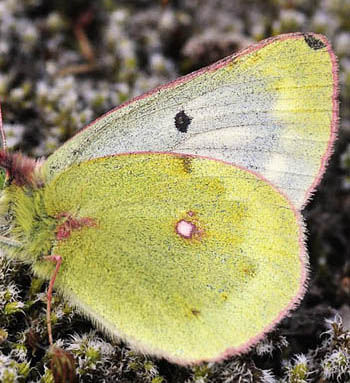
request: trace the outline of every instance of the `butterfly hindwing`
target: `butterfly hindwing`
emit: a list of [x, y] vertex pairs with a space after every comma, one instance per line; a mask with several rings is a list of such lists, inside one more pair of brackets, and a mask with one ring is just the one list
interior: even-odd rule
[[[242, 352], [255, 343], [298, 302], [304, 292], [306, 275], [306, 259], [300, 215], [282, 194], [260, 177], [246, 170], [215, 160], [170, 154], [145, 153], [112, 156], [79, 163], [58, 174], [43, 190], [43, 199], [47, 217], [73, 217], [82, 226], [56, 242], [52, 252], [62, 257], [62, 264], [55, 285], [98, 325], [114, 336], [122, 337], [139, 350], [185, 364], [207, 360], [220, 360], [231, 354]], [[54, 266], [45, 261], [38, 261], [32, 269], [46, 279], [51, 275]]]

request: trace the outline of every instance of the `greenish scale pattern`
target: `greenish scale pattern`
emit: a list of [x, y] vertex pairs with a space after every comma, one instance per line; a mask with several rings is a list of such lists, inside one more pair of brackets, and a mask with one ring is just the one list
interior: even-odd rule
[[[114, 336], [120, 336], [141, 350], [165, 356], [180, 363], [214, 359], [231, 347], [239, 347], [262, 332], [292, 301], [296, 301], [304, 282], [303, 264], [301, 260], [302, 244], [299, 216], [284, 197], [266, 182], [250, 172], [221, 162], [207, 159], [160, 154], [132, 154], [95, 159], [75, 165], [60, 173], [42, 189], [26, 190], [13, 186], [5, 190], [2, 209], [7, 198], [14, 202], [14, 238], [23, 242], [21, 258], [33, 263], [33, 271], [48, 280], [55, 266], [41, 257], [53, 253], [61, 256], [63, 260], [55, 285], [59, 290], [100, 326]], [[95, 225], [72, 230], [68, 239], [56, 240], [57, 228], [65, 221], [62, 212], [78, 219], [89, 218]], [[175, 230], [180, 220], [195, 225], [195, 230], [190, 238], [184, 238]]]

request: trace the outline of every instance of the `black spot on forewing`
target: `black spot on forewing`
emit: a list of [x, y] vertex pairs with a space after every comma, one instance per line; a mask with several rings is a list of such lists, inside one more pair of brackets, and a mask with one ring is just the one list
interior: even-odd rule
[[178, 112], [175, 117], [175, 125], [176, 129], [182, 133], [186, 133], [188, 130], [188, 128], [192, 120], [192, 117], [189, 117], [183, 110], [179, 112]]
[[324, 42], [319, 39], [315, 38], [312, 34], [304, 34], [304, 38], [309, 47], [315, 50], [321, 49], [325, 47], [326, 46]]

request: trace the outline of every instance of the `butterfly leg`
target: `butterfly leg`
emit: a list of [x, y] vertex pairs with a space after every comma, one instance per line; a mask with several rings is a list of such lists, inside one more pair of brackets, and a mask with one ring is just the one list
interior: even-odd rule
[[52, 328], [51, 323], [51, 311], [52, 293], [54, 284], [60, 267], [62, 262], [62, 257], [57, 255], [50, 255], [52, 256], [47, 256], [43, 259], [47, 260], [57, 263], [54, 271], [51, 277], [49, 285], [47, 292], [47, 322], [48, 334], [50, 346], [53, 346]]
[[51, 351], [51, 359], [50, 368], [54, 377], [54, 381], [65, 382], [75, 382], [77, 381], [75, 364], [74, 357], [72, 354], [60, 348], [54, 347], [53, 342], [51, 320], [51, 309], [52, 293], [54, 284], [59, 270], [62, 262], [62, 257], [58, 255], [52, 255], [44, 257], [45, 261], [46, 260], [56, 263], [55, 269], [52, 275], [50, 280], [49, 285], [47, 292], [47, 322], [48, 334]]

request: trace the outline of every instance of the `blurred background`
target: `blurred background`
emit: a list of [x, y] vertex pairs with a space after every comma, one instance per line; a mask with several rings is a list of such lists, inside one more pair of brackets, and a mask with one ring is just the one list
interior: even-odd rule
[[[300, 307], [260, 344], [248, 354], [230, 359], [222, 364], [207, 364], [191, 368], [181, 368], [162, 360], [144, 357], [119, 344], [112, 344], [87, 321], [77, 314], [57, 295], [54, 300], [55, 337], [66, 350], [70, 350], [76, 361], [78, 380], [82, 382], [201, 382], [350, 382], [350, 73], [350, 0], [255, 0], [157, 0], [152, 1], [82, 0], [61, 1], [57, 0], [0, 0], [0, 99], [9, 147], [37, 157], [47, 156], [87, 123], [113, 107], [156, 86], [211, 63], [254, 42], [277, 34], [296, 31], [323, 33], [330, 40], [339, 59], [340, 99], [340, 122], [339, 137], [327, 171], [318, 191], [304, 212], [307, 223], [311, 268], [309, 289]], [[32, 277], [28, 268], [0, 258], [0, 380], [6, 382], [53, 382], [48, 360], [45, 318], [45, 283]]]

